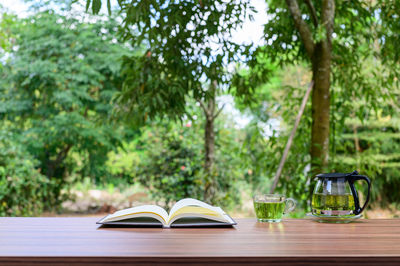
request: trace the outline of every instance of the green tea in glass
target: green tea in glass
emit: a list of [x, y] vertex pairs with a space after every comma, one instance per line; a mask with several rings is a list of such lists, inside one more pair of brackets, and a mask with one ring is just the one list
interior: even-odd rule
[[290, 198], [286, 198], [285, 196], [278, 194], [264, 194], [260, 195], [255, 195], [253, 198], [254, 207], [258, 222], [280, 222], [283, 215], [290, 212], [294, 210], [296, 205], [296, 201]]

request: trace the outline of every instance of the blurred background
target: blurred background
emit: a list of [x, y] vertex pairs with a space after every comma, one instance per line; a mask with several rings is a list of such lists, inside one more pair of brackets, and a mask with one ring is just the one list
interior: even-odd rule
[[[306, 105], [275, 192], [297, 199], [298, 207], [291, 217], [300, 218], [309, 212], [315, 174], [323, 172], [347, 172], [358, 171], [372, 179], [371, 201], [364, 216], [368, 218], [391, 218], [400, 216], [400, 102], [399, 73], [400, 3], [395, 1], [334, 1], [337, 7], [333, 11], [318, 1], [262, 1], [258, 0], [216, 1], [201, 0], [185, 1], [66, 1], [18, 1], [0, 0], [0, 216], [73, 216], [100, 215], [120, 209], [143, 204], [157, 204], [168, 208], [179, 199], [186, 197], [196, 198], [222, 207], [234, 217], [254, 217], [252, 194], [269, 192], [282, 155], [309, 84], [314, 81], [313, 91]], [[301, 16], [294, 20], [289, 7], [294, 7]], [[358, 187], [363, 202], [366, 189], [361, 182]], [[330, 20], [325, 11], [334, 15]]]

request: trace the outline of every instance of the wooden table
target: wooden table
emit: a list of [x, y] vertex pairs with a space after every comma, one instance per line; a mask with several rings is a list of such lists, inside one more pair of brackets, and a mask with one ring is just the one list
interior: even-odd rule
[[303, 265], [334, 265], [341, 264], [362, 265], [384, 263], [388, 265], [400, 265], [400, 220], [361, 220], [357, 223], [345, 224], [322, 224], [309, 220], [286, 220], [278, 224], [257, 223], [254, 219], [237, 219], [238, 225], [234, 228], [184, 229], [136, 228], [100, 228], [95, 224], [96, 218], [0, 218], [0, 265], [9, 264], [31, 264], [42, 265], [47, 263], [53, 265], [88, 263], [95, 265], [116, 263], [125, 264], [177, 264], [186, 265], [190, 263], [199, 265], [210, 264], [220, 264], [235, 265], [252, 263], [262, 265], [294, 264]]

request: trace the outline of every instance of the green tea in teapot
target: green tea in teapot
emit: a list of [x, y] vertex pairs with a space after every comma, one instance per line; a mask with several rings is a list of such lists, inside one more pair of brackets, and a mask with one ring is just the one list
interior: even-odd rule
[[313, 213], [316, 214], [321, 214], [321, 211], [331, 210], [334, 211], [351, 211], [355, 209], [355, 207], [354, 198], [352, 194], [348, 194], [348, 193], [341, 195], [323, 194], [319, 193], [315, 193], [312, 198], [312, 205]]

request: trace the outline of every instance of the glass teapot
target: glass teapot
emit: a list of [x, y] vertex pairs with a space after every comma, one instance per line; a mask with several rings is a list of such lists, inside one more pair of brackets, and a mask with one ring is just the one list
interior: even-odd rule
[[[360, 214], [364, 209], [369, 201], [371, 184], [369, 178], [358, 174], [357, 170], [351, 173], [338, 173], [318, 174], [316, 177], [318, 181], [315, 187], [312, 198], [312, 214], [319, 216], [352, 216]], [[368, 193], [364, 204], [361, 208], [360, 206], [358, 194], [354, 184], [356, 180], [365, 180], [368, 185]]]

